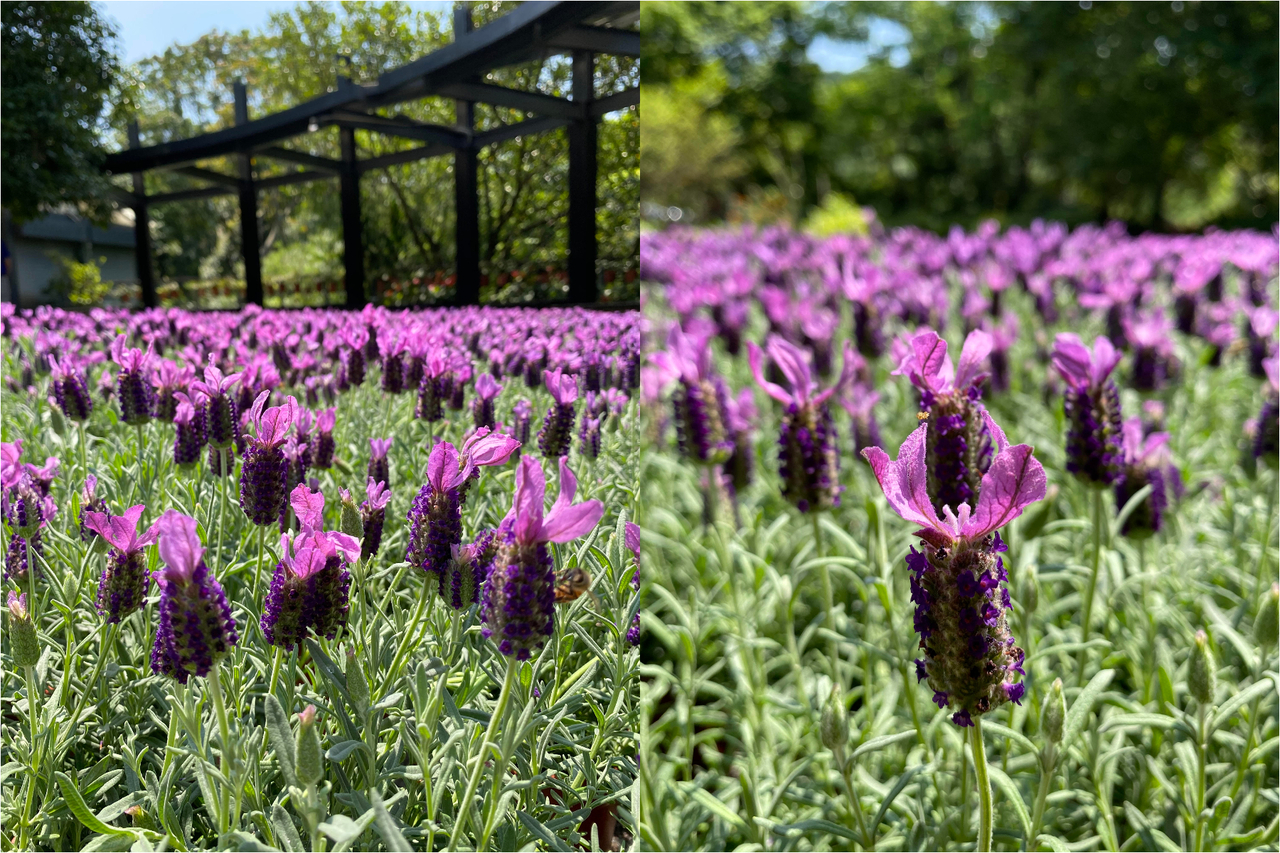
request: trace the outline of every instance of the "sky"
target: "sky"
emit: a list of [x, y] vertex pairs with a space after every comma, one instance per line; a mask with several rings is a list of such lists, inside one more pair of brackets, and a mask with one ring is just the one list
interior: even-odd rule
[[866, 65], [871, 55], [887, 50], [890, 63], [897, 67], [904, 65], [909, 59], [908, 44], [910, 40], [909, 31], [896, 22], [876, 17], [868, 22], [867, 38], [865, 42], [838, 41], [824, 35], [817, 36], [807, 49], [808, 58], [827, 73], [852, 73]]
[[[290, 9], [297, 5], [297, 0], [102, 0], [94, 4], [116, 23], [120, 39], [121, 57], [128, 64], [160, 53], [173, 44], [188, 44], [214, 29], [222, 31], [259, 30], [265, 25], [271, 13]], [[446, 11], [452, 7], [450, 0], [410, 0], [408, 5], [415, 9]]]

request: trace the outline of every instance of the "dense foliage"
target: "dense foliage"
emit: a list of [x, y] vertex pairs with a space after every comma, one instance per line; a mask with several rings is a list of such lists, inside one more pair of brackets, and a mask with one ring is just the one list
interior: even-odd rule
[[0, 73], [4, 120], [0, 128], [0, 180], [4, 187], [4, 206], [19, 222], [39, 217], [44, 210], [61, 204], [86, 205], [95, 216], [102, 217], [109, 208], [107, 179], [100, 171], [102, 152], [99, 140], [100, 124], [109, 108], [108, 96], [118, 72], [113, 29], [89, 2], [12, 2], [0, 6]]
[[[972, 226], [987, 215], [1024, 223], [1039, 215], [1075, 223], [1118, 218], [1148, 229], [1199, 228], [1209, 224], [1265, 227], [1277, 219], [1278, 20], [1275, 7], [1247, 2], [970, 3], [728, 4], [657, 2], [643, 4], [645, 101], [661, 120], [645, 126], [644, 201], [685, 207], [693, 217], [722, 218], [729, 197], [757, 185], [775, 187], [782, 207], [772, 213], [797, 220], [833, 192], [873, 206], [886, 222], [942, 229], [957, 221]], [[808, 50], [816, 41], [868, 55], [866, 65], [850, 73], [821, 71]], [[707, 155], [714, 168], [700, 174], [686, 159], [663, 155], [680, 149], [696, 129], [710, 153], [726, 147], [732, 159]], [[866, 39], [896, 25], [905, 42]]]
[[1277, 845], [1277, 639], [1277, 247], [1273, 233], [1127, 237], [1123, 228], [1036, 223], [1031, 229], [952, 231], [946, 239], [912, 228], [819, 240], [782, 229], [706, 231], [682, 228], [645, 238], [642, 255], [651, 354], [645, 375], [646, 451], [640, 474], [646, 605], [640, 777], [641, 839], [652, 850], [951, 850], [989, 850], [1263, 850]]
[[197, 314], [178, 310], [66, 312], [44, 308], [18, 316], [5, 305], [0, 470], [4, 518], [3, 847], [22, 850], [139, 849], [424, 850], [626, 845], [634, 834], [629, 795], [635, 774], [638, 548], [626, 524], [634, 515], [639, 335], [634, 314], [486, 309], [426, 312], [260, 311]]

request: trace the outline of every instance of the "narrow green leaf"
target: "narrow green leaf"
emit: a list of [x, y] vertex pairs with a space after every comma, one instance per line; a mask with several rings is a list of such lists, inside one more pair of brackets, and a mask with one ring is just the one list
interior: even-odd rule
[[881, 749], [904, 740], [916, 737], [916, 731], [910, 730], [889, 735], [885, 735], [869, 739], [854, 750], [851, 758], [856, 759], [861, 756]]
[[1256, 699], [1269, 694], [1275, 695], [1277, 688], [1275, 683], [1269, 675], [1258, 682], [1241, 691], [1218, 708], [1209, 722], [1209, 728], [1211, 732], [1230, 720], [1230, 719], [1240, 708]]
[[881, 804], [868, 830], [874, 839], [878, 826], [884, 818], [893, 802], [917, 774], [927, 769], [931, 765], [917, 765], [906, 770], [898, 779]]
[[1103, 733], [1119, 728], [1136, 727], [1146, 727], [1164, 729], [1173, 728], [1178, 722], [1175, 718], [1160, 714], [1139, 712], [1114, 716], [1107, 719], [1098, 730]]
[[304, 849], [300, 836], [290, 817], [281, 805], [273, 804], [271, 814], [271, 823], [275, 833], [277, 842], [289, 853], [301, 853]]
[[1098, 672], [1080, 692], [1068, 711], [1063, 733], [1062, 749], [1067, 749], [1082, 729], [1094, 704], [1098, 697], [1111, 681], [1114, 675], [1114, 670], [1108, 669]]
[[295, 772], [294, 739], [287, 715], [283, 707], [275, 695], [268, 695], [265, 704], [265, 713], [266, 725], [271, 743], [276, 752], [287, 785], [293, 786], [297, 784]]
[[[1018, 787], [1008, 775], [998, 767], [990, 764], [988, 768], [991, 780], [1003, 793], [1007, 802], [1011, 805], [1021, 825], [1024, 838], [1031, 834], [1031, 819], [1021, 792]], [[986, 724], [984, 720], [984, 729]]]
[[727, 806], [710, 792], [702, 788], [695, 788], [692, 792], [692, 797], [707, 810], [733, 826], [743, 833], [750, 833], [751, 829], [743, 818]]
[[371, 751], [365, 742], [357, 740], [348, 740], [340, 743], [330, 748], [326, 753], [326, 758], [332, 761], [340, 762], [345, 760], [354, 750], [363, 748], [367, 753]]
[[403, 853], [413, 853], [414, 849], [404, 837], [395, 820], [387, 810], [381, 798], [376, 791], [371, 791], [372, 806], [375, 814], [374, 823], [376, 830], [381, 837], [388, 850]]
[[522, 810], [516, 810], [517, 817], [528, 830], [551, 849], [565, 853], [570, 850], [558, 836], [530, 814]]
[[989, 732], [996, 736], [1009, 738], [1023, 747], [1029, 752], [1034, 753], [1038, 752], [1038, 749], [1030, 739], [1024, 735], [1003, 725], [990, 720], [984, 719], [983, 724], [984, 734]]
[[74, 781], [67, 774], [56, 770], [54, 775], [65, 800], [69, 808], [80, 823], [90, 830], [97, 833], [133, 836], [133, 832], [106, 824], [90, 811], [83, 799]]

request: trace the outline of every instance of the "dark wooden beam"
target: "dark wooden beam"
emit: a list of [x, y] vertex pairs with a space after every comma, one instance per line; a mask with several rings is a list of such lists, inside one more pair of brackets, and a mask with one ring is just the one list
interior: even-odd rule
[[578, 118], [584, 115], [583, 106], [569, 100], [535, 92], [522, 91], [485, 83], [468, 82], [444, 85], [438, 89], [439, 94], [457, 99], [483, 103], [519, 110], [541, 116], [554, 116], [564, 118]]
[[[253, 177], [252, 158], [247, 152], [237, 157], [240, 176], [239, 189], [240, 228], [246, 288], [245, 293], [246, 304], [262, 305], [264, 293], [262, 279], [257, 200], [257, 191]], [[246, 83], [242, 80], [237, 80], [234, 85], [234, 114], [237, 127], [249, 124]]]
[[572, 124], [571, 120], [555, 117], [544, 117], [531, 119], [497, 128], [477, 134], [474, 139], [473, 148], [478, 149], [489, 145], [523, 136], [542, 133]]
[[347, 127], [339, 127], [342, 163], [340, 182], [346, 303], [347, 309], [359, 309], [365, 305], [364, 258], [360, 201], [360, 175], [357, 162], [354, 129]]
[[258, 189], [264, 189], [314, 181], [332, 179], [334, 175], [326, 171], [305, 170], [255, 180], [255, 184]]
[[599, 119], [608, 113], [638, 105], [640, 101], [640, 88], [630, 88], [593, 101], [589, 106], [589, 114], [594, 118]]
[[266, 146], [255, 150], [258, 156], [295, 163], [313, 168], [331, 172], [337, 175], [341, 170], [341, 160], [326, 158], [278, 146]]
[[[569, 302], [595, 302], [598, 294], [596, 271], [597, 249], [596, 221], [597, 141], [597, 125], [595, 119], [576, 120], [569, 125], [569, 180], [568, 256]], [[573, 57], [572, 89], [574, 101], [590, 105], [594, 98], [594, 54], [588, 51], [575, 51]]]
[[454, 154], [458, 149], [451, 146], [441, 145], [424, 145], [405, 150], [358, 161], [357, 170], [360, 175], [370, 171], [417, 161], [431, 157]]
[[[158, 306], [158, 301], [152, 264], [151, 241], [145, 179], [143, 172], [134, 172], [132, 177], [134, 201], [133, 208], [135, 223], [135, 262], [137, 278], [141, 287], [144, 306], [150, 308]], [[135, 120], [130, 122], [128, 129], [129, 144], [131, 149], [137, 149], [140, 144], [139, 124]]]
[[373, 115], [364, 115], [341, 111], [325, 118], [323, 122], [345, 128], [357, 129], [426, 142], [449, 145], [458, 148], [465, 147], [469, 141], [468, 136], [455, 128], [403, 119], [394, 119]]
[[220, 185], [238, 188], [240, 182], [239, 178], [216, 171], [192, 166], [174, 168], [173, 172]]
[[[460, 305], [477, 305], [479, 301], [480, 277], [480, 248], [477, 149], [471, 145], [456, 151], [454, 158], [455, 200], [455, 302]], [[456, 121], [469, 138], [474, 129], [474, 101], [458, 99], [455, 106]], [[454, 8], [454, 38], [458, 39], [472, 32], [472, 20], [469, 5], [463, 2]]]
[[563, 29], [547, 40], [550, 46], [570, 50], [586, 50], [606, 54], [638, 57], [640, 53], [640, 33], [632, 30], [583, 25], [575, 25]]

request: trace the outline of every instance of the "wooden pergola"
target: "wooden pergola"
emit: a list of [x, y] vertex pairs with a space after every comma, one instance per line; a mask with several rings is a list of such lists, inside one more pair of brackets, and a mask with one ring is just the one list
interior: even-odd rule
[[[130, 148], [108, 155], [104, 168], [111, 174], [132, 173], [132, 193], [121, 190], [118, 198], [135, 213], [137, 271], [145, 306], [157, 305], [148, 216], [150, 206], [218, 195], [238, 195], [247, 303], [262, 305], [263, 294], [257, 208], [257, 190], [337, 177], [341, 195], [346, 308], [365, 305], [364, 256], [360, 208], [360, 177], [369, 171], [438, 156], [454, 157], [456, 228], [456, 303], [478, 304], [480, 281], [480, 255], [477, 153], [484, 146], [565, 126], [569, 141], [568, 301], [582, 303], [596, 301], [597, 123], [607, 113], [639, 104], [639, 88], [632, 88], [598, 99], [594, 97], [595, 55], [639, 56], [638, 2], [568, 2], [564, 0], [534, 0], [481, 28], [472, 29], [470, 10], [463, 5], [454, 11], [454, 42], [380, 77], [375, 85], [359, 85], [340, 77], [338, 89], [276, 114], [249, 120], [245, 84], [235, 84], [235, 126], [194, 137], [140, 148], [136, 121], [130, 126]], [[484, 83], [486, 72], [556, 54], [573, 56], [571, 99]], [[376, 114], [380, 108], [427, 97], [447, 97], [456, 101], [456, 124], [438, 125]], [[286, 147], [283, 142], [331, 126], [339, 127], [341, 159], [324, 158]], [[404, 151], [366, 159], [356, 158], [355, 130], [415, 140], [422, 144]], [[474, 107], [479, 102], [526, 112], [524, 121], [479, 133], [475, 128]], [[202, 180], [207, 186], [148, 196], [145, 173], [164, 169]], [[283, 175], [257, 177], [253, 163], [259, 158], [301, 167]], [[236, 175], [196, 165], [202, 160], [230, 155], [239, 160]]]

